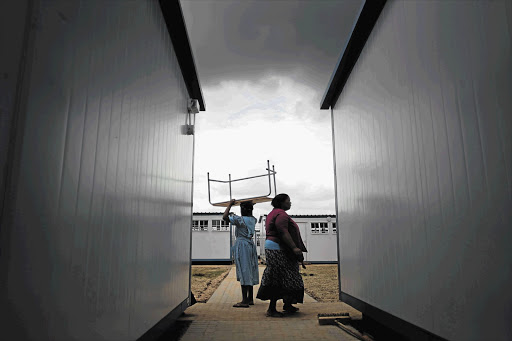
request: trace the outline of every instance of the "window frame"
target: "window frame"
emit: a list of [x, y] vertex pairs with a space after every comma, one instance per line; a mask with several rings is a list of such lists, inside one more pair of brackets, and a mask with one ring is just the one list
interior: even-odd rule
[[[229, 223], [225, 221], [222, 219], [215, 219], [213, 220], [212, 221], [212, 231], [217, 232], [228, 232], [229, 230]], [[219, 222], [218, 228], [217, 230], [216, 222]]]
[[[197, 219], [199, 220], [193, 220], [192, 227], [192, 231], [195, 232], [203, 232], [208, 231], [209, 224], [209, 220], [201, 219]], [[205, 222], [207, 223], [204, 225], [201, 224]]]
[[311, 222], [310, 225], [310, 233], [316, 235], [324, 235], [329, 233], [329, 229], [328, 224], [327, 222]]

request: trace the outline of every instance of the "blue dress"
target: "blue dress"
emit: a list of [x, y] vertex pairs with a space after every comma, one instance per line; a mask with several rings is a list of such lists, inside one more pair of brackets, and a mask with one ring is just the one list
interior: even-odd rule
[[235, 226], [235, 233], [236, 241], [232, 248], [236, 267], [237, 282], [238, 280], [241, 285], [246, 285], [250, 286], [257, 285], [259, 281], [258, 261], [256, 247], [253, 241], [255, 230], [256, 218], [251, 216], [238, 216], [232, 213], [229, 217], [230, 222]]

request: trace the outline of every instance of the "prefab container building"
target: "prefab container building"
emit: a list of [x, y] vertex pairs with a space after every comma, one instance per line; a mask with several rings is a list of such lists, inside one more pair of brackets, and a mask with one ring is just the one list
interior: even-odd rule
[[0, 2], [0, 111], [0, 198], [1, 202], [0, 259], [0, 317], [2, 321], [2, 335], [18, 340], [120, 340], [156, 338], [161, 331], [187, 307], [189, 297], [194, 143], [193, 120], [186, 110], [189, 98], [198, 99], [202, 111], [204, 105], [179, 1], [170, 0], [155, 1], [93, 0], [20, 0]]
[[232, 238], [231, 233], [230, 224], [222, 220], [222, 213], [194, 213], [192, 227], [192, 262], [195, 263], [218, 263], [231, 263], [232, 259], [230, 250]]
[[[234, 232], [234, 227], [230, 224], [223, 221], [222, 218], [223, 213], [216, 213], [198, 212], [193, 214], [192, 233], [192, 264], [213, 263], [232, 263], [231, 247], [234, 243], [236, 239]], [[259, 226], [257, 223], [254, 239], [254, 241], [257, 246], [258, 257], [260, 253], [259, 246]]]
[[331, 110], [334, 152], [337, 214], [339, 218], [340, 298], [371, 317], [415, 340], [512, 340], [512, 251], [512, 40], [512, 3], [508, 0], [488, 1], [366, 1], [350, 39], [335, 69], [321, 106]]
[[[289, 215], [299, 227], [302, 239], [308, 251], [304, 255], [305, 261], [311, 263], [338, 263], [337, 242], [337, 227], [335, 215]], [[265, 229], [266, 219], [267, 215], [261, 215], [259, 221], [261, 233], [259, 247], [260, 253], [260, 257], [264, 263], [265, 248], [264, 248], [266, 236]]]

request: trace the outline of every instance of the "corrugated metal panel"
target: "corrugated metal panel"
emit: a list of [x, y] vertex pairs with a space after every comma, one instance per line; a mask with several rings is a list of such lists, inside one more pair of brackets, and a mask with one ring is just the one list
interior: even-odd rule
[[388, 1], [333, 111], [334, 123], [341, 257], [341, 290], [363, 301], [445, 338], [456, 340], [508, 339], [512, 338], [512, 295], [509, 289], [512, 285], [510, 242], [512, 238], [512, 98], [509, 93], [512, 88], [512, 13], [510, 4], [505, 1]]
[[4, 334], [40, 340], [123, 340], [137, 338], [188, 297], [189, 272], [193, 136], [181, 135], [180, 129], [186, 120], [187, 93], [157, 1], [61, 1], [37, 1], [38, 20], [34, 28], [35, 38], [19, 173], [11, 232], [8, 260], [8, 291], [9, 307], [2, 307], [11, 317], [5, 325]]
[[16, 105], [17, 90], [20, 85], [20, 75], [24, 73], [20, 70], [20, 66], [23, 54], [23, 49], [27, 42], [26, 36], [28, 24], [27, 25], [28, 1], [24, 0], [13, 2], [5, 2], [0, 3], [0, 44], [2, 51], [0, 54], [0, 218], [2, 215], [7, 178], [7, 166], [9, 157], [9, 148], [15, 124], [14, 114]]

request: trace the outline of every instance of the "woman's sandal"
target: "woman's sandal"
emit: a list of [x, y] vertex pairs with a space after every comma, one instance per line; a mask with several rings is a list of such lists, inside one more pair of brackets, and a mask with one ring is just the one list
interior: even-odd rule
[[234, 303], [233, 307], [237, 307], [237, 308], [239, 307], [248, 308], [249, 306], [250, 305], [242, 302], [239, 302], [235, 304]]
[[289, 306], [283, 306], [283, 310], [285, 310], [285, 311], [290, 313], [294, 313], [300, 310], [298, 309], [300, 308], [295, 307], [291, 305]]
[[266, 315], [265, 313], [266, 317], [283, 317], [284, 315], [283, 313], [276, 311], [268, 311], [267, 309]]

